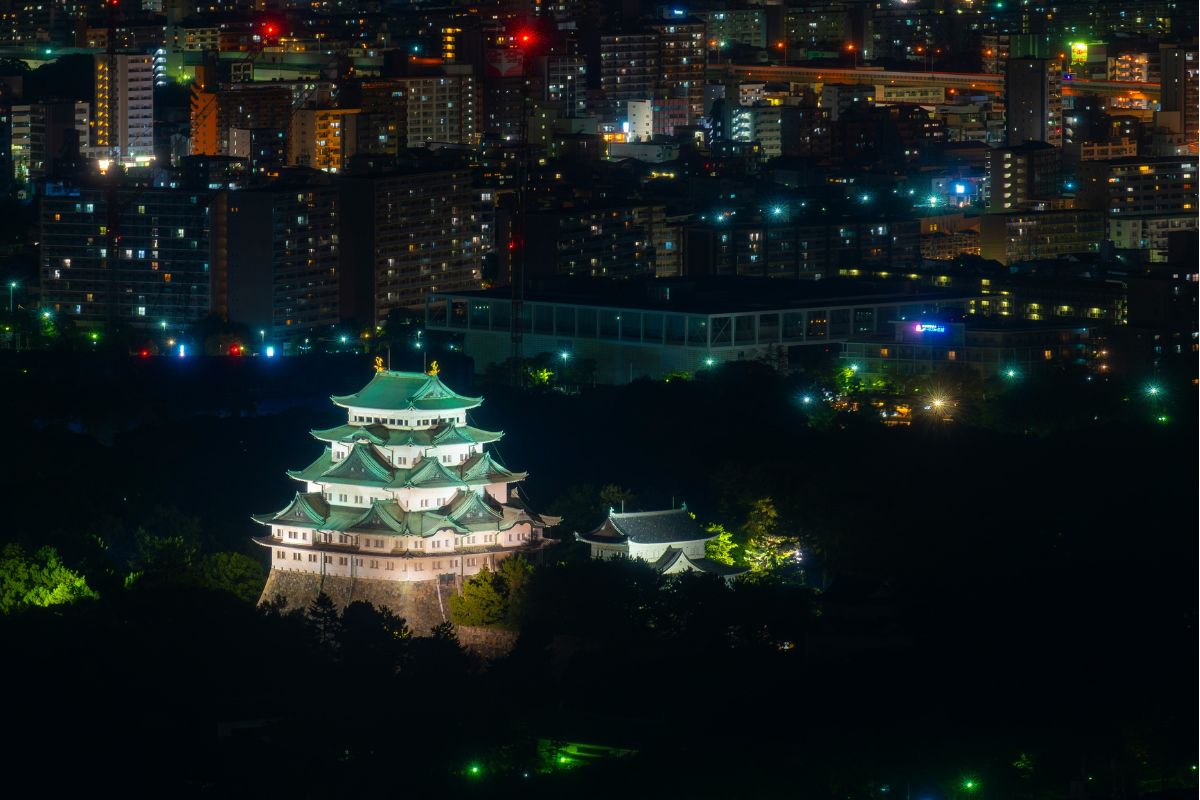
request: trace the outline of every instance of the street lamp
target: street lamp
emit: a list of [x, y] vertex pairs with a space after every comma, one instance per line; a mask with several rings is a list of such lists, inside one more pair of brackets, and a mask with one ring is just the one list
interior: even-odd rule
[[560, 354], [560, 359], [565, 362], [570, 359], [570, 353], [566, 351], [562, 351]]
[[14, 307], [14, 293], [15, 289], [18, 285], [16, 281], [10, 281], [9, 284], [10, 293], [9, 312], [10, 314], [13, 313]]
[[704, 366], [710, 367], [714, 366], [716, 362], [715, 358], [711, 356], [704, 358]]
[[260, 339], [262, 343], [265, 343], [265, 329], [260, 329], [259, 334], [260, 332]]

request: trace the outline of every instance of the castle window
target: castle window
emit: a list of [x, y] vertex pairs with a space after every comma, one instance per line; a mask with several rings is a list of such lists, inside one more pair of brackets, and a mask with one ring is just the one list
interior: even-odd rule
[[286, 559], [286, 554], [283, 550], [278, 550], [277, 553], [277, 559]]
[[338, 564], [341, 566], [346, 566], [348, 563], [348, 559], [345, 557], [339, 557], [338, 560]]
[[393, 562], [389, 561], [385, 561], [385, 569], [389, 571], [390, 571], [394, 570], [394, 566]]
[[328, 564], [332, 563], [332, 557], [327, 555], [326, 555], [322, 558], [324, 558], [324, 563]]
[[301, 555], [298, 553], [293, 553], [293, 560], [298, 561], [302, 560], [301, 559]]
[[308, 561], [311, 562], [316, 562], [317, 558], [316, 554], [309, 554], [308, 557]]

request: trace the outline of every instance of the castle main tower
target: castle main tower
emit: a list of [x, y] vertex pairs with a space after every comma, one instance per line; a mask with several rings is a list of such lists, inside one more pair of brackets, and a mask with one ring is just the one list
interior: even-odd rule
[[[270, 533], [254, 540], [271, 551], [271, 573], [263, 599], [286, 593], [292, 602], [298, 585], [329, 592], [325, 584], [343, 587], [341, 603], [364, 596], [353, 587], [381, 581], [403, 583], [460, 580], [515, 553], [535, 551], [547, 544], [542, 531], [559, 520], [538, 515], [526, 507], [515, 486], [526, 475], [503, 468], [485, 448], [503, 435], [470, 426], [467, 413], [482, 404], [482, 398], [463, 397], [446, 386], [436, 374], [381, 371], [358, 393], [330, 398], [348, 411], [346, 424], [311, 434], [327, 445], [319, 457], [305, 468], [287, 474], [302, 485], [288, 505], [277, 513], [254, 516]], [[309, 575], [320, 580], [296, 580]]]

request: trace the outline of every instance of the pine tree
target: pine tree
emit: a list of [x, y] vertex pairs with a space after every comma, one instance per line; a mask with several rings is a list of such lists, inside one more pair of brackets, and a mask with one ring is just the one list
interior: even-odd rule
[[450, 598], [451, 620], [457, 625], [480, 626], [494, 625], [506, 620], [507, 604], [497, 575], [489, 570], [485, 564], [478, 574], [464, 582], [462, 594]]

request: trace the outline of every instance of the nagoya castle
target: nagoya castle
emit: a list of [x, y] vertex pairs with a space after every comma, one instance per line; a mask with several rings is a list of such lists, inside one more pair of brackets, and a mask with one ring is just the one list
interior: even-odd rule
[[301, 485], [287, 506], [276, 513], [254, 516], [270, 533], [254, 540], [271, 551], [271, 569], [262, 600], [286, 599], [288, 607], [303, 607], [323, 591], [340, 607], [359, 599], [392, 608], [420, 632], [448, 617], [448, 593], [459, 590], [462, 580], [514, 553], [534, 553], [548, 543], [542, 531], [559, 520], [535, 514], [524, 503], [515, 486], [526, 474], [505, 469], [485, 448], [503, 435], [471, 426], [467, 414], [483, 400], [459, 395], [441, 382], [435, 364], [429, 374], [380, 370], [358, 393], [330, 398], [347, 412], [346, 424], [311, 434], [327, 446], [308, 467], [286, 473]]

